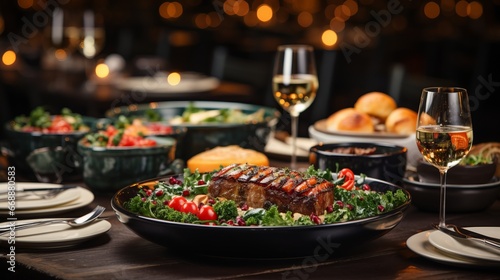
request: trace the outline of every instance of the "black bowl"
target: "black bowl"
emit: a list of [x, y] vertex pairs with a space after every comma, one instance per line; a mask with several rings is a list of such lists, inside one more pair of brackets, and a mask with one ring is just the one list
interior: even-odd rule
[[[258, 227], [214, 226], [179, 223], [146, 217], [127, 211], [123, 204], [136, 196], [141, 187], [148, 186], [152, 189], [158, 180], [168, 180], [164, 177], [137, 183], [123, 188], [114, 195], [111, 201], [111, 205], [120, 221], [135, 233], [145, 239], [179, 252], [215, 257], [241, 259], [269, 259], [296, 258], [317, 255], [333, 256], [339, 245], [343, 248], [350, 246], [359, 245], [382, 236], [397, 226], [404, 216], [404, 211], [411, 202], [410, 194], [403, 189], [409, 198], [406, 203], [391, 211], [377, 216], [358, 220], [333, 224], [306, 226], [268, 226]], [[389, 190], [394, 191], [401, 188], [393, 184], [370, 178], [365, 181], [370, 184], [373, 190], [385, 192]], [[200, 247], [200, 243], [207, 245]]]
[[[490, 164], [467, 165], [456, 165], [448, 170], [446, 179], [448, 184], [458, 184], [462, 185], [473, 184], [477, 185], [480, 184], [485, 184], [491, 181], [495, 175], [496, 167], [496, 163], [488, 163]], [[440, 175], [438, 169], [426, 161], [420, 160], [417, 164], [417, 173], [420, 180], [419, 181], [428, 183], [439, 184], [440, 180]]]
[[195, 101], [175, 101], [173, 102], [166, 102], [154, 103], [115, 108], [106, 112], [108, 117], [113, 118], [119, 115], [145, 117], [148, 111], [153, 110], [157, 112], [161, 115], [162, 121], [167, 122], [174, 117], [181, 115], [187, 107], [191, 104], [198, 108], [207, 110], [228, 108], [233, 109], [241, 109], [244, 113], [249, 114], [254, 112], [260, 109], [264, 109], [264, 121], [260, 122], [252, 122], [241, 124], [220, 123], [200, 124], [187, 124], [175, 125], [174, 127], [188, 128], [182, 142], [177, 147], [176, 157], [186, 161], [195, 155], [206, 150], [219, 146], [238, 145], [244, 148], [248, 148], [263, 152], [268, 140], [271, 130], [276, 123], [279, 116], [279, 111], [273, 108], [241, 103], [225, 102]]
[[[407, 148], [392, 144], [350, 142], [348, 143], [335, 143], [325, 144], [321, 143], [310, 148], [309, 163], [314, 165], [315, 169], [328, 170], [336, 172], [338, 163], [339, 170], [343, 168], [350, 168], [356, 174], [365, 174], [366, 176], [397, 184], [401, 184], [406, 171], [407, 159]], [[330, 152], [338, 148], [350, 148], [348, 147], [367, 148], [376, 148], [374, 153], [366, 155], [360, 155]]]
[[[87, 132], [82, 131], [65, 133], [53, 133], [31, 132], [18, 131], [13, 128], [14, 122], [12, 121], [7, 123], [5, 128], [8, 147], [6, 147], [8, 151], [9, 164], [15, 166], [18, 173], [31, 179], [37, 180], [35, 174], [27, 161], [27, 157], [35, 150], [41, 148], [52, 148], [61, 147], [65, 151], [64, 161], [59, 163], [57, 167], [62, 175], [63, 181], [70, 181], [81, 180], [82, 170], [82, 159], [77, 150], [77, 143]], [[84, 123], [93, 129], [95, 125], [96, 119], [88, 117], [83, 117]]]
[[[475, 212], [485, 210], [493, 204], [500, 194], [500, 179], [494, 178], [487, 183], [483, 184], [446, 184], [446, 213], [460, 213]], [[409, 191], [412, 196], [412, 203], [418, 208], [424, 211], [435, 212], [439, 212], [440, 198], [440, 185], [437, 183], [428, 183], [419, 181], [419, 177], [415, 174], [411, 173], [407, 177], [403, 179], [404, 188]]]

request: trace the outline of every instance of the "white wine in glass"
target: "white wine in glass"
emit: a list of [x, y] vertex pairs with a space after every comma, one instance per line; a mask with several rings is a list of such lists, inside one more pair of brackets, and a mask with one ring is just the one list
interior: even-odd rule
[[438, 169], [440, 173], [440, 194], [439, 227], [446, 227], [445, 216], [446, 194], [446, 175], [448, 170], [456, 165], [467, 155], [471, 148], [473, 140], [472, 123], [467, 92], [464, 88], [442, 87], [424, 88], [423, 90], [419, 107], [417, 123], [416, 138], [417, 146], [424, 159]]
[[313, 47], [306, 45], [283, 45], [278, 47], [273, 73], [273, 94], [275, 99], [282, 108], [290, 114], [291, 118], [292, 154], [291, 157], [291, 168], [296, 170], [296, 143], [298, 128], [298, 116], [311, 105], [315, 98], [319, 84], [316, 72], [316, 68]]

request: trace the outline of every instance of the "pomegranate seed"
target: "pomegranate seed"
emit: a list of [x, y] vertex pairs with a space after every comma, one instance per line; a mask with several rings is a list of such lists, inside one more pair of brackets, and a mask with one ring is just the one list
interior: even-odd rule
[[326, 212], [328, 213], [332, 213], [334, 209], [333, 210], [333, 205], [329, 205], [328, 207], [327, 205]]
[[311, 213], [310, 218], [312, 222], [316, 224], [320, 224], [322, 223], [320, 218], [316, 215], [313, 213]]
[[151, 196], [152, 194], [152, 190], [148, 189], [146, 192], [147, 197], [148, 196]]
[[377, 206], [377, 207], [380, 212], [383, 212], [385, 210], [384, 206], [380, 205]]
[[151, 203], [154, 205], [158, 204], [157, 203], [156, 199], [155, 201], [154, 199]]
[[185, 189], [184, 191], [183, 189], [182, 196], [186, 197], [190, 195], [190, 191], [187, 189]]
[[246, 223], [242, 217], [237, 217], [236, 220], [238, 226], [245, 226], [246, 224]]
[[163, 203], [163, 204], [168, 206], [168, 205], [170, 201], [169, 200], [165, 200]]
[[351, 204], [347, 204], [347, 206], [345, 207], [349, 208], [347, 209], [352, 211], [353, 210], [353, 206]]
[[178, 184], [182, 183], [179, 181], [181, 180], [179, 180], [174, 177], [170, 177], [169, 179], [169, 183], [173, 185]]
[[368, 184], [364, 184], [362, 187], [363, 190], [367, 191], [371, 190], [371, 188]]
[[198, 205], [199, 210], [202, 206], [204, 206], [204, 203], [202, 202], [201, 201]]
[[341, 201], [337, 201], [336, 204], [340, 207], [338, 208], [343, 208], [344, 207], [344, 203]]
[[232, 220], [230, 220], [225, 223], [228, 225], [233, 226], [234, 225], [234, 221]]
[[164, 191], [163, 190], [159, 190], [154, 194], [158, 197], [159, 197], [163, 195], [164, 193]]
[[249, 207], [247, 204], [243, 204], [241, 207], [241, 210], [246, 211], [250, 208]]
[[211, 205], [215, 204], [215, 200], [213, 198], [209, 198], [207, 202], [210, 206]]
[[200, 180], [196, 183], [199, 185], [203, 185], [206, 184], [204, 180]]
[[145, 197], [142, 197], [141, 199], [144, 203], [147, 199]]

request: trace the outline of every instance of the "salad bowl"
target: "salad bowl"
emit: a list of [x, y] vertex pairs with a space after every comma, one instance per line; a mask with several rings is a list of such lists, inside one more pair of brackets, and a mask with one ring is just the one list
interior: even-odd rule
[[[113, 108], [106, 113], [107, 117], [114, 118], [120, 115], [131, 116], [135, 116], [153, 121], [169, 124], [176, 128], [185, 128], [187, 130], [181, 145], [177, 146], [176, 158], [186, 161], [195, 155], [206, 150], [219, 146], [238, 145], [244, 148], [248, 148], [263, 152], [268, 140], [271, 131], [275, 126], [280, 115], [278, 110], [273, 108], [241, 103], [227, 102], [197, 101], [176, 101], [174, 102], [164, 102], [136, 105], [132, 105], [125, 107]], [[228, 118], [210, 117], [203, 121], [198, 122], [194, 121], [185, 121], [179, 122], [179, 117], [183, 116], [187, 110], [192, 110], [205, 111], [224, 111], [224, 114], [229, 114]], [[241, 115], [237, 115], [238, 121], [235, 121], [231, 114], [236, 111], [241, 112], [244, 117], [250, 117], [241, 121]]]
[[[396, 185], [376, 179], [366, 178], [365, 182], [369, 184], [372, 189], [380, 192], [393, 191], [400, 189], [405, 193], [408, 199], [404, 203], [390, 211], [371, 217], [348, 221], [328, 224], [285, 226], [232, 226], [185, 223], [175, 222], [145, 216], [129, 211], [126, 204], [145, 187], [152, 189], [160, 181], [168, 180], [172, 177], [160, 177], [140, 182], [125, 187], [116, 192], [111, 201], [111, 205], [117, 216], [119, 221], [139, 236], [154, 243], [164, 246], [176, 252], [219, 258], [246, 259], [290, 259], [321, 255], [327, 258], [335, 255], [338, 250], [359, 245], [382, 236], [397, 226], [404, 216], [404, 212], [412, 201], [408, 192]], [[182, 175], [176, 175], [178, 179], [182, 179]]]

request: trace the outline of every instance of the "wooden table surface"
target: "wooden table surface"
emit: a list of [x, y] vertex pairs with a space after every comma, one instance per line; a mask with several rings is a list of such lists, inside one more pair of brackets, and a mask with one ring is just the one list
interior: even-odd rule
[[[438, 220], [437, 213], [422, 212], [413, 206], [408, 208], [400, 224], [384, 236], [356, 247], [341, 249], [333, 253], [329, 259], [321, 262], [310, 258], [287, 260], [243, 261], [237, 260], [201, 258], [176, 252], [150, 242], [138, 236], [117, 220], [109, 203], [113, 194], [96, 193], [96, 198], [90, 205], [56, 217], [71, 217], [83, 214], [99, 204], [108, 207], [104, 215], [112, 225], [111, 229], [105, 234], [74, 247], [57, 250], [32, 250], [17, 248], [15, 253], [16, 265], [16, 273], [7, 271], [6, 248], [2, 248], [0, 271], [1, 279], [194, 279], [365, 279], [500, 279], [500, 268], [474, 268], [453, 266], [436, 262], [417, 255], [406, 247], [406, 240], [416, 233], [430, 229], [430, 225]], [[483, 212], [456, 214], [447, 214], [448, 222], [470, 226], [500, 226], [500, 199], [493, 206]], [[204, 244], [202, 240], [193, 240], [208, 249], [215, 244]], [[238, 244], [216, 244], [216, 246], [232, 246], [238, 251]]]

